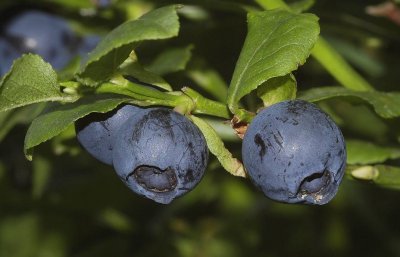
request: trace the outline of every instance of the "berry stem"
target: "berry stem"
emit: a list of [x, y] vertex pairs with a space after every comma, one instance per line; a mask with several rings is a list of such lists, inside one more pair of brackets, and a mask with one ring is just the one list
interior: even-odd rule
[[112, 83], [108, 82], [102, 84], [98, 87], [96, 89], [96, 93], [112, 93], [124, 95], [134, 98], [136, 100], [142, 101], [147, 105], [160, 105], [173, 107], [176, 105], [174, 104], [176, 99], [170, 99], [166, 97], [164, 99], [160, 99], [158, 94], [155, 98], [153, 93], [151, 96], [147, 95], [146, 92], [140, 91], [136, 89], [138, 88], [133, 87], [129, 87], [125, 85], [119, 85]]
[[214, 116], [222, 118], [230, 119], [231, 115], [227, 106], [226, 105], [216, 101], [203, 97], [201, 94], [191, 88], [185, 87], [183, 89], [182, 87], [182, 92], [191, 98], [195, 105], [193, 112], [199, 114], [205, 114]]
[[131, 82], [125, 79], [116, 78], [108, 82], [104, 83], [96, 88], [96, 93], [112, 93], [125, 95], [133, 98], [136, 100], [143, 101], [145, 105], [159, 105], [173, 107], [177, 107], [181, 110], [188, 113], [192, 112], [198, 114], [204, 114], [227, 119], [231, 118], [228, 108], [224, 104], [204, 97], [200, 94], [192, 89], [186, 87], [182, 89], [182, 93], [178, 91], [165, 93], [149, 87], [141, 85], [137, 83]]

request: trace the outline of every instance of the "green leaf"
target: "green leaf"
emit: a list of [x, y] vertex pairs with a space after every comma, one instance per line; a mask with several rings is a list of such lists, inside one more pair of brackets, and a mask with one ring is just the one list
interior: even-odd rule
[[291, 100], [296, 98], [297, 84], [295, 77], [291, 74], [280, 77], [272, 78], [257, 88], [257, 95], [261, 98], [263, 102], [265, 107], [267, 107], [285, 100]]
[[384, 165], [377, 165], [373, 166], [351, 166], [347, 167], [346, 171], [354, 178], [362, 180], [374, 182], [377, 185], [394, 189], [400, 189], [400, 167]]
[[290, 10], [290, 7], [282, 0], [255, 0], [261, 7], [267, 10], [268, 9], [282, 8], [288, 10]]
[[228, 93], [228, 106], [233, 113], [237, 113], [238, 104], [239, 100], [263, 83], [272, 78], [286, 75], [298, 68], [298, 66], [304, 63], [317, 39], [319, 32], [318, 18], [314, 15], [310, 14], [297, 14], [278, 9], [273, 10], [248, 14], [248, 33], [234, 72]]
[[35, 103], [50, 101], [61, 101], [65, 100], [61, 93], [60, 88], [57, 82], [57, 74], [52, 68], [50, 64], [46, 63], [39, 55], [27, 54], [16, 60], [13, 65], [10, 71], [3, 79], [0, 83], [0, 112]]
[[366, 91], [374, 89], [366, 80], [351, 67], [341, 55], [322, 38], [319, 38], [312, 52], [313, 57], [317, 59], [324, 68], [339, 82], [345, 87], [353, 90], [360, 91]]
[[391, 166], [385, 165], [376, 165], [374, 166], [378, 173], [376, 177], [375, 177], [373, 181], [377, 184], [381, 185], [382, 186], [400, 189], [400, 167]]
[[194, 46], [190, 45], [183, 48], [172, 48], [166, 50], [156, 57], [154, 61], [150, 65], [146, 66], [146, 69], [154, 73], [161, 75], [161, 76], [179, 71], [184, 70], [191, 57], [191, 52]]
[[131, 51], [141, 42], [147, 40], [156, 40], [170, 38], [178, 35], [179, 27], [179, 22], [176, 10], [179, 6], [173, 5], [154, 10], [144, 15], [138, 19], [126, 22], [122, 24], [109, 33], [97, 46], [89, 55], [88, 59], [78, 75], [78, 79], [83, 83], [92, 86], [96, 85], [103, 81], [107, 80], [128, 57]]
[[368, 164], [381, 163], [389, 159], [393, 159], [400, 158], [400, 148], [388, 147], [380, 146], [369, 142], [357, 140], [346, 140], [347, 156], [347, 164]]
[[136, 54], [133, 52], [130, 54], [130, 58], [125, 61], [121, 66], [121, 71], [124, 75], [128, 75], [133, 77], [139, 81], [142, 82], [159, 87], [160, 88], [168, 91], [172, 91], [171, 85], [167, 83], [162, 77], [155, 73], [149, 71], [142, 67], [137, 58]]
[[363, 71], [363, 73], [373, 77], [378, 77], [382, 76], [385, 72], [386, 68], [382, 61], [377, 60], [377, 58], [372, 56], [369, 52], [350, 41], [351, 40], [333, 37], [329, 37], [328, 40], [332, 47], [338, 51], [346, 60], [359, 70]]
[[298, 13], [304, 12], [305, 11], [309, 9], [315, 4], [315, 0], [299, 0], [291, 4], [290, 5], [290, 9], [295, 12]]
[[200, 118], [193, 116], [189, 116], [192, 120], [199, 128], [203, 134], [206, 140], [209, 149], [211, 153], [217, 157], [223, 168], [231, 174], [235, 176], [246, 177], [246, 172], [245, 174], [244, 168], [242, 164], [238, 159], [234, 158], [229, 150], [225, 148], [224, 144], [214, 129], [210, 125]]
[[366, 165], [368, 166], [346, 166], [346, 172], [354, 178], [367, 181], [372, 180], [376, 178], [378, 174], [376, 169], [372, 166]]
[[320, 88], [314, 88], [300, 93], [299, 98], [309, 101], [314, 102], [332, 98], [337, 97], [351, 97], [360, 99], [366, 102], [372, 106], [377, 114], [384, 118], [392, 118], [400, 116], [400, 92], [392, 92], [390, 93], [374, 91], [364, 91], [366, 92], [354, 91], [340, 87], [322, 87]]
[[130, 100], [129, 98], [113, 97], [112, 98], [108, 95], [97, 95], [83, 98], [74, 103], [62, 105], [58, 105], [39, 116], [32, 122], [25, 137], [24, 149], [27, 160], [32, 160], [32, 153], [34, 147], [58, 135], [77, 120], [93, 112], [105, 113], [112, 110], [122, 103]]
[[224, 102], [226, 101], [228, 86], [221, 76], [218, 72], [212, 69], [193, 69], [188, 72], [188, 75], [196, 84], [218, 100]]
[[[328, 106], [330, 109], [330, 111], [325, 108], [324, 109], [334, 120], [337, 124], [346, 129], [348, 133], [353, 133], [362, 138], [367, 138], [375, 142], [383, 142], [388, 141], [389, 132], [390, 128], [386, 121], [375, 113], [375, 111], [367, 105], [354, 103], [354, 104], [349, 102], [344, 99], [340, 100], [338, 99], [331, 101], [319, 102], [319, 107]], [[368, 123], [368, 126], [364, 125]]]
[[219, 119], [202, 117], [203, 121], [205, 122], [212, 127], [221, 139], [225, 142], [237, 142], [241, 141], [236, 132], [232, 127], [229, 121], [222, 121]]
[[31, 122], [34, 118], [42, 112], [46, 104], [44, 103], [40, 103], [42, 104], [36, 104], [20, 108], [15, 109], [0, 113], [0, 142], [1, 142], [14, 126], [18, 124], [27, 124]]
[[[312, 51], [312, 55], [331, 75], [345, 87], [351, 89], [359, 91], [366, 91], [374, 89], [357, 71], [353, 69], [339, 53], [327, 42], [320, 36]], [[290, 11], [291, 7], [281, 0], [255, 0], [259, 5], [265, 9], [283, 8]]]

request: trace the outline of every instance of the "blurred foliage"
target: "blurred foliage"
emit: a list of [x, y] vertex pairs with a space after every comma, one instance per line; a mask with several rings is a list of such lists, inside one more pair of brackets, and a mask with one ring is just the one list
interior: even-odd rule
[[[382, 176], [361, 182], [348, 174], [335, 199], [324, 207], [279, 204], [267, 199], [245, 179], [231, 176], [220, 167], [216, 159], [211, 159], [206, 175], [194, 191], [166, 206], [140, 198], [123, 185], [110, 167], [98, 162], [79, 148], [72, 128], [67, 130], [53, 140], [36, 149], [34, 162], [28, 162], [23, 155], [23, 143], [28, 124], [44, 107], [35, 105], [0, 114], [0, 215], [0, 257], [32, 257], [181, 256], [186, 257], [287, 256], [400, 256], [400, 245], [397, 198], [400, 194], [389, 182], [399, 177], [399, 170], [390, 167], [400, 164], [397, 158], [400, 139], [400, 123], [398, 119], [384, 119], [375, 114], [370, 106], [360, 101], [345, 101], [341, 99], [330, 99], [319, 104], [342, 126], [346, 139], [380, 153], [382, 164], [375, 167]], [[190, 84], [205, 95], [219, 100], [223, 99], [246, 35], [246, 10], [258, 10], [257, 4], [251, 1], [183, 0], [185, 8], [180, 11], [181, 27], [179, 37], [166, 41], [149, 42], [138, 47], [137, 52], [144, 67], [150, 67], [163, 55], [162, 48], [192, 56], [185, 71], [178, 66], [164, 77], [168, 83], [179, 88]], [[339, 1], [317, 0], [309, 11], [320, 17], [321, 32], [340, 54], [377, 89], [384, 91], [398, 91], [400, 60], [400, 31], [398, 26], [386, 18], [369, 16], [365, 12], [366, 6], [382, 3], [370, 0]], [[151, 9], [174, 2], [169, 0], [161, 1], [149, 1], [111, 0], [110, 6], [101, 6], [97, 0], [73, 1], [67, 0], [17, 1], [5, 0], [0, 2], [1, 26], [15, 11], [34, 7], [47, 10], [68, 18], [77, 33], [102, 35], [124, 21], [136, 18]], [[313, 87], [336, 85], [335, 80], [313, 59], [309, 59], [295, 74], [298, 92]], [[310, 7], [313, 1], [288, 1], [299, 11]], [[240, 143], [231, 139], [226, 145], [236, 156], [240, 157]], [[359, 152], [359, 159], [353, 159], [354, 163], [368, 163], [368, 152]], [[220, 88], [219, 93], [209, 89], [213, 83]], [[378, 143], [380, 147], [376, 148], [365, 142]]]

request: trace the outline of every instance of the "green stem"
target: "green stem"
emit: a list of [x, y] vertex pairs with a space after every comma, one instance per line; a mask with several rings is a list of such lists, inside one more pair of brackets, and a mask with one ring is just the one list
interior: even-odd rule
[[325, 40], [320, 36], [312, 51], [312, 55], [333, 77], [345, 87], [352, 90], [359, 91], [370, 91], [374, 89], [359, 73], [355, 71], [339, 53]]
[[152, 98], [165, 100], [173, 102], [175, 102], [179, 99], [179, 95], [170, 94], [161, 92], [155, 89], [153, 89], [149, 87], [143, 86], [139, 84], [131, 82], [129, 82], [124, 85], [126, 89], [136, 94]]
[[81, 84], [79, 82], [71, 81], [67, 81], [63, 82], [59, 82], [60, 86], [66, 88], [71, 88], [75, 89], [79, 88]]
[[127, 90], [138, 95], [147, 96], [151, 98], [167, 100], [174, 101], [176, 100], [176, 95], [167, 94], [150, 87], [139, 84], [126, 79], [122, 76], [120, 75], [116, 75], [118, 76], [113, 77], [110, 81], [113, 85]]
[[231, 115], [227, 106], [226, 105], [221, 103], [204, 97], [193, 89], [186, 87], [185, 87], [181, 89], [186, 95], [190, 97], [195, 104], [195, 106], [193, 112], [199, 114], [205, 114], [214, 116], [222, 118], [229, 119], [231, 118]]
[[144, 105], [159, 105], [173, 107], [184, 111], [182, 112], [188, 113], [193, 112], [193, 113], [209, 115], [227, 119], [232, 118], [226, 105], [206, 98], [201, 95], [197, 92], [189, 88], [183, 88], [181, 92], [171, 92], [165, 93], [139, 84], [117, 78], [112, 81], [117, 83], [108, 82], [102, 84], [95, 89], [96, 93], [110, 93], [126, 95], [136, 100], [142, 101]]
[[250, 123], [255, 116], [255, 113], [250, 112], [244, 109], [237, 109], [235, 115], [238, 119], [238, 121], [243, 122]]
[[111, 93], [125, 95], [131, 97], [135, 99], [143, 102], [147, 105], [160, 105], [174, 107], [176, 106], [175, 101], [168, 99], [155, 98], [151, 96], [146, 95], [144, 92], [140, 92], [135, 88], [130, 86], [124, 85], [119, 85], [112, 83], [108, 82], [102, 84], [96, 88], [96, 93]]

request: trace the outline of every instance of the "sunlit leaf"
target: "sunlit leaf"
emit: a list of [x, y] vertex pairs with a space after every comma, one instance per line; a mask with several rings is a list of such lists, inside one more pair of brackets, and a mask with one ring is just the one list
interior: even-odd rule
[[376, 165], [374, 166], [349, 166], [346, 170], [351, 176], [357, 179], [363, 180], [370, 181], [380, 186], [386, 187], [394, 189], [400, 189], [400, 167], [385, 165]]
[[290, 7], [294, 12], [299, 13], [303, 12], [309, 9], [315, 4], [315, 0], [298, 0], [290, 4]]
[[366, 92], [355, 91], [340, 87], [321, 87], [319, 88], [313, 88], [306, 91], [300, 92], [299, 98], [309, 101], [314, 102], [337, 97], [351, 97], [360, 99], [366, 102], [372, 106], [377, 114], [384, 118], [392, 118], [400, 116], [400, 92], [390, 92], [390, 93], [375, 91], [364, 91]]
[[115, 71], [128, 57], [131, 51], [141, 42], [148, 40], [156, 40], [170, 38], [178, 35], [179, 23], [176, 11], [178, 5], [173, 5], [154, 10], [144, 15], [138, 19], [126, 22], [117, 27], [106, 36], [89, 55], [88, 59], [78, 75], [78, 79], [82, 82], [88, 85], [94, 86], [110, 77]]
[[269, 106], [282, 101], [287, 100], [293, 100], [296, 96], [297, 88], [297, 84], [295, 78], [291, 73], [282, 77], [277, 77], [269, 80], [257, 88], [257, 95], [261, 98], [263, 102], [265, 107]]
[[188, 76], [200, 87], [220, 101], [225, 101], [227, 96], [228, 85], [226, 83], [218, 72], [212, 69], [208, 68], [209, 69], [193, 69], [188, 72]]
[[163, 78], [157, 74], [149, 71], [144, 68], [139, 62], [135, 53], [133, 51], [130, 55], [129, 59], [126, 60], [121, 66], [121, 71], [124, 75], [128, 75], [130, 76], [139, 82], [140, 82], [154, 86], [155, 86], [168, 91], [172, 91], [172, 89], [170, 85]]
[[374, 89], [368, 82], [349, 65], [346, 61], [327, 41], [320, 37], [313, 49], [312, 54], [331, 75], [345, 87], [353, 90], [362, 91], [366, 91]]
[[[374, 89], [356, 70], [352, 68], [342, 56], [322, 37], [319, 37], [312, 51], [312, 55], [333, 77], [345, 87], [351, 89], [361, 91], [366, 91]], [[291, 9], [292, 6], [287, 5], [284, 0], [255, 0], [259, 5], [265, 9], [271, 9], [280, 8], [292, 11], [296, 11], [296, 9]], [[308, 0], [303, 0], [306, 2]]]
[[238, 107], [239, 100], [263, 83], [272, 78], [286, 75], [298, 68], [298, 66], [304, 63], [317, 39], [319, 32], [318, 18], [314, 15], [310, 14], [297, 14], [279, 9], [248, 14], [248, 33], [234, 72], [228, 93], [228, 105], [231, 111], [235, 113]]
[[380, 146], [369, 142], [357, 140], [346, 140], [347, 156], [347, 164], [368, 164], [381, 163], [389, 159], [393, 159], [400, 158], [400, 148]]
[[175, 48], [167, 49], [157, 56], [155, 60], [145, 68], [149, 71], [160, 75], [164, 75], [175, 72], [179, 71], [184, 70], [191, 57], [191, 52], [194, 46], [190, 45], [185, 47], [179, 48]]
[[27, 54], [16, 60], [13, 65], [10, 71], [3, 79], [0, 83], [0, 111], [7, 111], [19, 107], [35, 103], [51, 101], [63, 101], [65, 97], [61, 93], [60, 88], [57, 82], [57, 74], [52, 68], [50, 64], [46, 63], [39, 55]]

